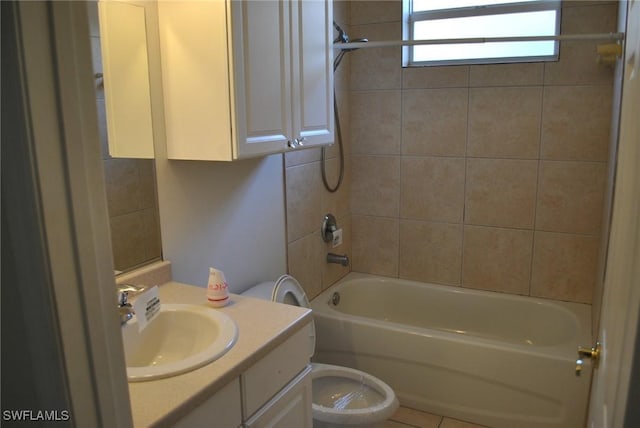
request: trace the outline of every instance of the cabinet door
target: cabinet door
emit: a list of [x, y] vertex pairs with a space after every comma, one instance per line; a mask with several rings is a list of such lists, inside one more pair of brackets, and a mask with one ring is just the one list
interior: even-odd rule
[[293, 427], [300, 428], [312, 428], [312, 399], [311, 366], [306, 366], [308, 367], [293, 380], [271, 400], [266, 404], [245, 424], [246, 428], [289, 428]]
[[112, 157], [133, 158], [143, 158], [150, 159], [154, 157], [154, 151], [146, 32], [145, 21], [145, 7], [138, 5], [120, 2], [98, 2], [100, 35], [103, 69], [95, 72], [103, 72], [109, 152]]
[[168, 159], [215, 160], [232, 160], [231, 102], [227, 36], [227, 4], [223, 1], [158, 1], [159, 36], [160, 40], [167, 153]]
[[240, 158], [285, 151], [291, 132], [290, 46], [291, 41], [290, 24], [290, 1], [254, 0], [253, 1], [231, 2], [232, 14], [232, 43], [234, 70], [233, 74], [235, 95], [235, 122], [234, 127], [236, 144], [234, 158]]
[[301, 1], [291, 2], [292, 12], [292, 62], [293, 138], [301, 139], [304, 146], [334, 143], [333, 99], [333, 53], [331, 36], [332, 32], [332, 1]]

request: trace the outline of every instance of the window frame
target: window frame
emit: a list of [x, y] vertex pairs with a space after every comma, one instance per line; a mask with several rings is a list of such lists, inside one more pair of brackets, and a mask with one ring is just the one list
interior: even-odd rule
[[[403, 40], [414, 40], [413, 31], [414, 23], [418, 22], [441, 19], [480, 16], [495, 15], [513, 13], [531, 12], [556, 10], [555, 36], [560, 36], [561, 16], [561, 0], [542, 0], [521, 2], [515, 2], [491, 5], [473, 6], [425, 11], [413, 12], [413, 0], [403, 0]], [[402, 55], [403, 67], [487, 64], [510, 63], [549, 62], [558, 60], [560, 43], [557, 39], [554, 44], [554, 51], [553, 55], [508, 57], [472, 58], [447, 60], [414, 61], [414, 45], [404, 45]]]

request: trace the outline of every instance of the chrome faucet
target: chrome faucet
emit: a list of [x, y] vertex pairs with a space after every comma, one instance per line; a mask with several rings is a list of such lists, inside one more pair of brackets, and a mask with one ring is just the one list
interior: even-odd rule
[[327, 263], [331, 263], [340, 264], [345, 267], [349, 265], [349, 259], [347, 255], [341, 255], [332, 253], [328, 253], [326, 259]]
[[118, 307], [120, 318], [121, 325], [126, 324], [133, 316], [135, 312], [132, 305], [128, 301], [129, 294], [136, 295], [141, 293], [149, 288], [148, 286], [144, 286], [131, 284], [117, 284], [116, 287], [117, 293]]

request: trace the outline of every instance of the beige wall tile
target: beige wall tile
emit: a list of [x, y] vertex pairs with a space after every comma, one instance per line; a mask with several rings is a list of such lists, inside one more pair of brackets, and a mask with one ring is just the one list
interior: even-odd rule
[[402, 154], [418, 155], [461, 156], [465, 153], [468, 98], [468, 90], [464, 88], [445, 89], [406, 90], [403, 94], [402, 107]]
[[[609, 67], [604, 67], [597, 64], [596, 59], [595, 43], [586, 43], [582, 41], [565, 41], [560, 44], [559, 62], [545, 62], [545, 84], [574, 84], [603, 83], [612, 82], [613, 76], [613, 69]], [[600, 33], [615, 32], [617, 27], [617, 4], [609, 3], [587, 5], [583, 7], [563, 7], [561, 28], [563, 34]]]
[[594, 236], [577, 235], [560, 233], [536, 232], [533, 258], [531, 288], [531, 295], [540, 297], [584, 303], [591, 303], [596, 276], [597, 260], [599, 248], [599, 238]]
[[[342, 183], [335, 192], [331, 193], [321, 184], [322, 206], [322, 216], [327, 213], [331, 213], [338, 217], [344, 217], [351, 213], [350, 199], [351, 189], [351, 175], [350, 170], [351, 162], [351, 158], [344, 158], [344, 170]], [[339, 180], [339, 159], [334, 158], [326, 160], [325, 166], [327, 182], [331, 188], [335, 188]], [[318, 170], [314, 173], [321, 175], [320, 166], [318, 166]]]
[[298, 240], [288, 243], [287, 249], [288, 269], [289, 274], [296, 278], [303, 288], [308, 298], [311, 299], [318, 295], [322, 290], [322, 274], [324, 263], [325, 265], [323, 250], [324, 243], [321, 238], [319, 228], [316, 232], [309, 234]]
[[351, 100], [350, 124], [351, 151], [355, 154], [400, 154], [401, 130], [401, 91], [377, 91], [375, 92], [353, 92]]
[[312, 163], [291, 167], [285, 169], [286, 185], [287, 241], [290, 242], [297, 240], [319, 228], [322, 217], [321, 210], [321, 180], [319, 172], [319, 165], [316, 163]]
[[142, 215], [144, 227], [145, 260], [161, 259], [162, 253], [161, 233], [157, 207], [152, 207], [142, 211]]
[[142, 208], [152, 208], [157, 207], [156, 177], [155, 170], [155, 163], [153, 159], [137, 159], [137, 164], [139, 173], [140, 187], [140, 199], [141, 197], [140, 206]]
[[309, 149], [290, 151], [284, 154], [285, 167], [295, 166], [319, 161], [321, 157], [321, 148], [312, 148], [314, 149]]
[[591, 1], [575, 0], [565, 0], [562, 4], [562, 33], [571, 34], [600, 33], [614, 32], [616, 30], [617, 16], [617, 1], [595, 0]]
[[402, 0], [381, 1], [379, 0], [367, 1], [359, 0], [350, 2], [351, 6], [351, 24], [355, 25], [360, 24], [378, 23], [392, 21], [400, 21], [402, 18]]
[[533, 228], [536, 196], [536, 188], [538, 161], [528, 160], [490, 159], [468, 158], [467, 163], [465, 216], [465, 223], [470, 224], [525, 228]]
[[137, 159], [110, 159], [104, 161], [105, 173], [105, 184], [110, 218], [140, 210], [141, 208], [140, 187], [141, 185]]
[[397, 217], [399, 213], [400, 177], [400, 161], [399, 157], [375, 156], [357, 156], [353, 155], [351, 165], [352, 176], [351, 191], [351, 210], [355, 214]]
[[400, 239], [399, 274], [401, 278], [433, 283], [452, 285], [460, 285], [460, 280], [462, 257], [462, 224], [435, 223], [419, 221], [401, 220], [400, 225]]
[[333, 5], [333, 17], [336, 22], [342, 27], [343, 25], [346, 26], [351, 23], [350, 21], [351, 1], [349, 0], [334, 0]]
[[597, 59], [595, 46], [587, 44], [582, 41], [562, 41], [560, 49], [560, 57], [558, 62], [545, 62], [545, 84], [550, 85], [585, 84], [606, 84], [613, 82], [613, 68], [597, 64]]
[[606, 161], [608, 157], [612, 102], [612, 86], [547, 86], [544, 91], [541, 157], [545, 159], [566, 160], [583, 160]]
[[145, 224], [144, 211], [137, 211], [132, 213], [111, 217], [110, 221], [112, 242], [112, 247], [114, 262], [114, 269], [119, 270], [125, 270], [142, 263], [147, 260], [146, 251], [146, 245], [144, 237]]
[[395, 277], [398, 277], [398, 251], [399, 239], [397, 218], [387, 218], [353, 215], [352, 220], [352, 271]]
[[540, 165], [539, 184], [536, 214], [536, 230], [597, 234], [600, 230], [602, 216], [606, 174], [607, 170], [606, 163], [588, 162], [542, 161]]
[[[465, 213], [464, 272], [458, 282], [471, 287], [528, 295], [529, 291], [534, 230], [562, 231], [591, 234], [600, 227], [602, 201], [598, 191], [605, 167], [607, 138], [600, 138], [610, 116], [607, 105], [612, 83], [612, 70], [595, 64], [595, 43], [563, 42], [558, 63], [542, 63], [400, 68], [401, 48], [363, 49], [346, 55], [336, 77], [339, 108], [346, 142], [347, 182], [336, 195], [321, 190], [320, 216], [332, 210], [346, 226], [352, 216], [351, 259], [355, 270], [391, 276], [408, 275], [427, 277], [418, 264], [412, 265], [404, 254], [417, 258], [428, 250], [435, 231], [415, 226], [440, 222], [439, 227], [460, 227], [461, 211]], [[347, 30], [351, 39], [390, 40], [401, 38], [401, 1], [343, 1], [334, 6], [339, 23]], [[616, 1], [563, 1], [562, 31], [566, 34], [616, 31]], [[338, 266], [329, 266], [321, 259], [323, 288], [342, 274]], [[318, 158], [301, 152], [286, 160], [288, 166], [318, 162]], [[329, 176], [336, 174], [338, 152], [335, 146], [327, 151]], [[452, 248], [459, 240], [451, 234], [451, 241], [443, 239], [442, 248]], [[463, 162], [467, 167], [459, 176], [450, 170]], [[589, 161], [568, 163], [565, 169], [555, 161]], [[424, 239], [415, 239], [411, 227], [421, 233]], [[462, 178], [464, 201], [458, 202]], [[318, 250], [325, 256], [328, 248]]]
[[542, 87], [512, 87], [508, 88], [470, 88], [469, 103], [469, 117], [467, 154], [471, 156], [484, 157], [500, 157], [532, 159], [537, 159], [539, 154], [542, 94]]
[[[346, 101], [348, 104], [348, 96], [344, 96], [350, 89], [350, 77], [351, 79], [350, 70], [351, 56], [347, 54], [341, 59], [339, 66], [334, 73], [334, 82], [335, 90], [338, 95], [338, 99], [340, 111], [343, 111], [342, 105], [339, 103]], [[336, 56], [338, 55], [334, 55], [334, 60]]]
[[467, 87], [469, 80], [469, 66], [438, 66], [434, 67], [408, 67], [402, 69], [402, 83], [404, 89], [437, 88], [458, 87]]
[[462, 285], [466, 287], [525, 295], [529, 295], [529, 288], [533, 235], [533, 231], [472, 226], [464, 226], [464, 233]]
[[401, 218], [407, 218], [456, 223], [461, 223], [463, 219], [465, 179], [465, 158], [429, 157], [404, 157], [401, 164], [401, 191], [400, 214]]
[[[349, 155], [351, 151], [351, 94], [348, 90], [341, 91], [337, 90], [335, 95], [337, 102], [337, 115], [334, 114], [335, 123], [334, 136], [334, 143], [330, 146], [325, 146], [326, 152], [327, 158], [339, 156], [338, 143], [341, 140], [345, 155]], [[347, 66], [350, 60], [346, 60]]]
[[[352, 90], [391, 89], [401, 89], [402, 70], [401, 66], [402, 54], [400, 47], [370, 49], [366, 48], [347, 53], [350, 57], [350, 72], [351, 76], [350, 83]], [[402, 36], [402, 24], [400, 20], [396, 22], [351, 26], [349, 37], [352, 41], [359, 38], [366, 38], [370, 41], [391, 40], [399, 40]]]
[[544, 63], [516, 63], [514, 64], [498, 64], [474, 65], [470, 67], [470, 71], [469, 86], [474, 87], [503, 86], [519, 86], [540, 85], [543, 83], [544, 69]]

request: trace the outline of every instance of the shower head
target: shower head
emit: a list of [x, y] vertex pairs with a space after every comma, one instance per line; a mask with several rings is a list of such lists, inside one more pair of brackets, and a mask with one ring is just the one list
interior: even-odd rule
[[337, 37], [334, 39], [333, 43], [339, 43], [337, 42], [344, 43], [348, 43], [349, 41], [348, 35], [346, 33], [335, 21], [333, 21], [333, 25], [336, 30], [338, 33]]
[[[338, 31], [338, 36], [333, 40], [334, 44], [339, 43], [361, 43], [368, 42], [368, 39], [364, 38], [355, 39], [350, 41], [349, 37], [343, 29], [334, 21], [333, 24], [336, 31]], [[350, 48], [348, 49], [342, 49], [338, 54], [334, 60], [334, 66], [333, 68], [335, 72], [339, 65], [343, 57], [346, 52], [350, 52], [359, 49], [357, 48]]]
[[[349, 48], [347, 49], [342, 49], [337, 55], [334, 60], [334, 64], [333, 68], [334, 72], [336, 71], [343, 57], [347, 52], [351, 52], [360, 49], [358, 48]], [[368, 39], [364, 38], [359, 38], [361, 39], [356, 39], [352, 41], [342, 42], [340, 43], [363, 43], [368, 42]], [[348, 36], [345, 35], [346, 39], [347, 40], [348, 40]]]

